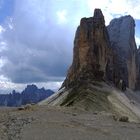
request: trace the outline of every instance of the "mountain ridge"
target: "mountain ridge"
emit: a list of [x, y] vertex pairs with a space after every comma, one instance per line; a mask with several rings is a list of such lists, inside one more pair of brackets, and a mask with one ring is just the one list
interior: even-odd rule
[[39, 88], [35, 85], [34, 84], [30, 85], [26, 85], [28, 86], [26, 87], [25, 88], [21, 93], [19, 92], [14, 91], [16, 90], [11, 91], [13, 92], [9, 94], [0, 94], [0, 106], [11, 106], [9, 107], [19, 106], [31, 103], [37, 103], [47, 98], [53, 94], [54, 93], [53, 91], [49, 89], [47, 90], [44, 88]]

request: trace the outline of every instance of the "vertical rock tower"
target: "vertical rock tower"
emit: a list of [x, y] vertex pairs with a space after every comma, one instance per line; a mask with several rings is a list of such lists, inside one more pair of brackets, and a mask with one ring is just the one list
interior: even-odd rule
[[108, 33], [106, 28], [105, 23], [104, 17], [101, 10], [99, 9], [95, 9], [94, 14], [94, 16], [89, 18], [82, 18], [80, 24], [80, 25], [77, 29], [74, 42], [74, 48], [73, 52], [74, 52], [73, 58], [73, 62], [68, 72], [68, 74], [62, 86], [69, 87], [70, 87], [76, 84], [76, 83], [83, 82], [89, 80], [104, 80], [106, 75], [105, 73], [106, 69], [106, 63], [107, 65], [109, 46], [110, 46]]
[[[121, 79], [126, 82], [127, 87], [128, 87], [134, 90], [137, 82], [137, 49], [134, 36], [135, 36], [135, 22], [132, 16], [124, 16], [116, 19], [113, 19], [108, 27], [108, 31], [110, 39], [112, 51], [113, 51], [113, 59], [112, 57], [113, 63], [113, 75], [112, 75], [114, 83], [116, 83]], [[111, 72], [110, 73], [111, 75]]]
[[138, 52], [135, 41], [135, 22], [132, 16], [124, 16], [119, 18], [113, 19], [108, 27], [105, 26], [105, 22], [104, 17], [100, 9], [95, 9], [93, 17], [87, 18], [82, 18], [80, 24], [80, 25], [77, 29], [74, 42], [74, 49], [73, 62], [69, 70], [66, 78], [62, 86], [63, 87], [72, 87], [78, 84], [91, 81], [108, 81], [114, 83], [117, 87], [121, 81], [128, 87], [133, 90], [139, 87], [139, 81], [140, 69]]

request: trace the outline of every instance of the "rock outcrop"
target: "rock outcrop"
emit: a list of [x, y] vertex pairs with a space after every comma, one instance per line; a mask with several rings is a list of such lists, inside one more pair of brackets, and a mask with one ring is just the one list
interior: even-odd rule
[[101, 10], [99, 9], [95, 9], [94, 16], [89, 18], [82, 18], [80, 24], [80, 25], [77, 29], [74, 42], [74, 52], [73, 61], [72, 65], [69, 70], [65, 82], [64, 82], [62, 87], [70, 87], [76, 84], [77, 83], [89, 80], [96, 80], [101, 81], [99, 80], [104, 80], [106, 75], [106, 66], [108, 58], [109, 46], [110, 48], [109, 38], [106, 26], [105, 25], [104, 17]]
[[94, 16], [89, 18], [82, 18], [80, 24], [80, 25], [77, 29], [74, 42], [74, 49], [73, 62], [68, 72], [66, 79], [61, 87], [72, 87], [78, 83], [90, 81], [107, 81], [112, 82], [117, 88], [121, 82], [124, 86], [124, 91], [126, 86], [130, 88], [134, 90], [134, 89], [138, 88], [140, 76], [139, 67], [138, 52], [135, 41], [135, 23], [134, 19], [130, 16], [125, 16], [120, 18], [114, 19], [111, 21], [109, 26], [107, 28], [105, 25], [104, 17], [100, 9], [95, 9]]
[[124, 16], [124, 17], [113, 19], [108, 27], [108, 31], [110, 39], [112, 51], [113, 51], [113, 56], [111, 57], [113, 61], [114, 62], [108, 62], [108, 65], [112, 65], [111, 66], [112, 71], [109, 71], [109, 77], [111, 77], [115, 84], [118, 84], [119, 81], [122, 80], [126, 83], [127, 87], [132, 88], [130, 89], [135, 89], [137, 82], [137, 68], [138, 70], [137, 63], [137, 49], [134, 36], [135, 36], [135, 23], [134, 19], [130, 16]]

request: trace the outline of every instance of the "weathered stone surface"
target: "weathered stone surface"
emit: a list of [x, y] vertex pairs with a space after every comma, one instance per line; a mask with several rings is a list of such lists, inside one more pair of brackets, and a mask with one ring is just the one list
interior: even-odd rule
[[132, 16], [124, 16], [119, 18], [113, 19], [110, 23], [110, 25], [106, 28], [105, 24], [104, 17], [100, 9], [95, 9], [94, 16], [89, 18], [82, 18], [80, 24], [80, 25], [77, 29], [74, 42], [74, 49], [73, 62], [69, 70], [65, 81], [62, 86], [69, 87], [73, 87], [76, 83], [80, 83], [92, 81], [108, 81], [114, 83], [118, 88], [121, 84], [123, 85], [119, 88], [124, 90], [127, 87], [134, 89], [138, 88], [140, 84], [140, 63], [138, 59], [140, 59], [136, 45], [135, 40], [135, 22]]
[[111, 56], [111, 60], [112, 59], [108, 64], [109, 65], [107, 69], [109, 69], [109, 78], [110, 76], [112, 81], [113, 80], [115, 84], [118, 84], [120, 80], [123, 80], [129, 88], [134, 89], [135, 89], [137, 80], [137, 50], [134, 36], [135, 32], [135, 24], [134, 19], [130, 16], [124, 16], [124, 17], [113, 19], [108, 27], [108, 31], [110, 38], [111, 45], [113, 52], [113, 56]]
[[109, 43], [109, 39], [106, 27], [105, 26], [104, 16], [103, 15], [100, 9], [95, 9], [94, 16], [89, 18], [82, 18], [80, 24], [80, 25], [77, 29], [74, 42], [74, 53], [72, 66], [70, 68], [68, 72], [68, 74], [64, 83], [63, 82], [63, 86], [67, 86], [65, 87], [71, 86], [77, 82], [81, 82], [85, 80], [103, 80], [105, 79], [106, 63], [107, 65], [108, 56], [108, 52], [110, 44]]

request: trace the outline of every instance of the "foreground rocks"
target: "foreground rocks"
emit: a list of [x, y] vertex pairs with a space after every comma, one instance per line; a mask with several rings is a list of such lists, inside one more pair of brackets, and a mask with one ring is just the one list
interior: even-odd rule
[[35, 105], [36, 104], [28, 104], [24, 106], [23, 106], [16, 108], [20, 111], [25, 110], [33, 110]]
[[[1, 131], [0, 132], [0, 139], [3, 140], [19, 140], [23, 139], [21, 137], [21, 132], [24, 128], [25, 127], [33, 121], [34, 121], [34, 117], [30, 116], [27, 115], [29, 114], [23, 114], [18, 112], [16, 108], [15, 109], [5, 108], [0, 108], [0, 112], [2, 113], [0, 116], [1, 121], [0, 124]], [[4, 117], [4, 118], [2, 117], [3, 115]]]
[[125, 122], [129, 122], [129, 117], [125, 116], [121, 116], [119, 117], [115, 115], [112, 115], [112, 116], [115, 122], [116, 121]]
[[120, 122], [129, 122], [129, 117], [125, 116], [121, 116], [119, 119]]

